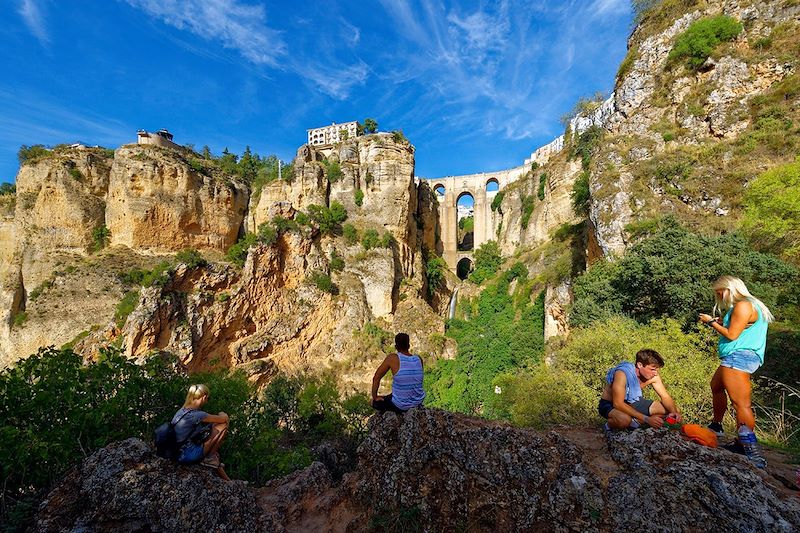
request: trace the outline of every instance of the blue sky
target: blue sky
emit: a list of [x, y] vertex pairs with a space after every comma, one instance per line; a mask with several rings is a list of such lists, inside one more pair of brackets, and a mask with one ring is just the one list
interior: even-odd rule
[[135, 141], [135, 130], [168, 128], [180, 144], [209, 145], [216, 154], [226, 147], [239, 154], [247, 144], [261, 154], [274, 153], [288, 160], [305, 141], [307, 128], [374, 116], [382, 130], [402, 129], [416, 148], [417, 175], [430, 177], [495, 170], [519, 165], [536, 148], [560, 134], [559, 118], [580, 96], [611, 90], [631, 26], [630, 0], [599, 0], [460, 2], [429, 0], [333, 0], [322, 2], [254, 2], [250, 0], [13, 0], [4, 2], [0, 22], [0, 170], [0, 181], [13, 181], [18, 165], [15, 153], [21, 144], [53, 144], [80, 141], [112, 147]]

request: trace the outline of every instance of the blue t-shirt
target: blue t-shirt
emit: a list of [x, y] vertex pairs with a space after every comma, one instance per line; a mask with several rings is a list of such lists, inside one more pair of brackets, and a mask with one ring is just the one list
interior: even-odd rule
[[209, 413], [195, 409], [190, 409], [183, 407], [177, 411], [172, 420], [176, 435], [176, 439], [179, 444], [184, 443], [192, 433], [198, 423], [206, 417]]

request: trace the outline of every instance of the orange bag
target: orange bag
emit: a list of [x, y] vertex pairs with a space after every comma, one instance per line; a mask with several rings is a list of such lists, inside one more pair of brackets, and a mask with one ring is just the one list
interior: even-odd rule
[[681, 429], [682, 433], [690, 440], [704, 446], [712, 448], [717, 448], [718, 443], [716, 434], [712, 430], [697, 424], [684, 424]]

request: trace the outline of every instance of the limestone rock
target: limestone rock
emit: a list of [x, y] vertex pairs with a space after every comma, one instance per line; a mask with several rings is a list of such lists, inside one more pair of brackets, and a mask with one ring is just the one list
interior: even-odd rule
[[122, 245], [142, 251], [178, 251], [184, 248], [225, 251], [236, 242], [248, 204], [248, 189], [242, 184], [215, 172], [207, 174], [192, 170], [178, 151], [149, 145], [125, 145], [116, 151], [110, 178], [106, 216], [106, 225], [111, 231], [111, 245]]

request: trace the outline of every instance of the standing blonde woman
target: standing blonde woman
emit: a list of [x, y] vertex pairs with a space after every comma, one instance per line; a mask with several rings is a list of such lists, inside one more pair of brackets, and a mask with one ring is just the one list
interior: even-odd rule
[[192, 464], [201, 463], [216, 470], [217, 474], [225, 480], [229, 480], [220, 461], [218, 451], [227, 434], [229, 419], [227, 413], [221, 412], [217, 415], [212, 415], [202, 410], [209, 398], [209, 388], [203, 384], [194, 384], [189, 389], [183, 407], [177, 411], [172, 420], [179, 449], [178, 462], [182, 464]]
[[764, 303], [750, 294], [745, 284], [738, 277], [722, 276], [713, 285], [715, 296], [714, 316], [718, 310], [725, 313], [722, 319], [706, 314], [699, 314], [699, 320], [714, 330], [719, 336], [719, 348], [720, 364], [711, 381], [713, 400], [713, 420], [709, 427], [719, 435], [723, 434], [722, 421], [727, 408], [728, 397], [736, 412], [739, 441], [751, 462], [760, 468], [766, 468], [766, 461], [759, 451], [754, 431], [755, 419], [751, 404], [751, 388], [750, 375], [760, 367], [764, 361], [768, 323], [772, 322], [774, 317]]

